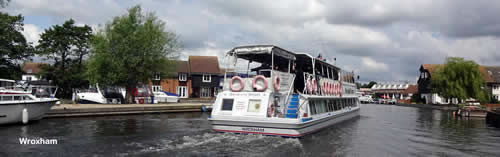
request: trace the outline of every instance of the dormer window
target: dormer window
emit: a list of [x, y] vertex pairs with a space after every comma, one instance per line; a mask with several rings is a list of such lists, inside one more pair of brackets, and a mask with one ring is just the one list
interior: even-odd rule
[[185, 73], [179, 73], [179, 74], [178, 78], [179, 76], [179, 81], [187, 81], [187, 74]]
[[153, 76], [153, 80], [161, 80], [161, 76], [159, 72], [155, 72]]
[[208, 74], [203, 74], [202, 79], [203, 82], [211, 82], [211, 76]]

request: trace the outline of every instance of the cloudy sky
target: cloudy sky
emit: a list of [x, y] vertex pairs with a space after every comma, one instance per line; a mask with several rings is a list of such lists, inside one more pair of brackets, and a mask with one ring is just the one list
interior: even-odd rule
[[375, 80], [383, 81], [400, 80], [408, 80], [415, 82], [420, 64], [443, 63], [445, 58], [451, 56], [464, 57], [483, 65], [500, 66], [500, 17], [500, 1], [480, 0], [358, 0], [343, 1], [327, 0], [275, 0], [229, 1], [215, 0], [205, 1], [187, 0], [183, 1], [151, 0], [139, 1], [119, 0], [12, 0], [7, 8], [1, 9], [12, 14], [21, 14], [25, 16], [25, 27], [24, 34], [28, 40], [36, 43], [41, 32], [53, 25], [62, 23], [71, 17], [79, 24], [87, 24], [97, 28], [116, 16], [126, 13], [127, 8], [140, 4], [145, 12], [153, 12], [167, 23], [168, 29], [177, 33], [184, 44], [183, 58], [192, 55], [215, 55], [220, 56], [235, 46], [253, 44], [272, 44], [296, 52], [305, 52], [315, 55], [320, 53], [330, 59], [337, 58], [337, 65], [348, 70], [353, 70], [360, 75], [362, 81]]

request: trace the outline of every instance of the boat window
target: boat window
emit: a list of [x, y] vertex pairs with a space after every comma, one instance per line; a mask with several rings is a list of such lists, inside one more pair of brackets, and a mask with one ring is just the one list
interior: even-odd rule
[[12, 96], [3, 96], [2, 101], [8, 101], [12, 100]]
[[23, 96], [23, 100], [33, 100], [31, 97], [27, 96]]
[[256, 99], [250, 99], [248, 105], [247, 113], [248, 112], [258, 112], [260, 111], [261, 101], [262, 100]]
[[328, 106], [329, 108], [328, 112], [330, 112], [334, 111], [333, 104], [333, 100], [329, 100], [328, 102]]
[[309, 105], [310, 107], [311, 115], [315, 115], [316, 113], [316, 107], [314, 101], [311, 100], [309, 103], [311, 103]]
[[21, 96], [14, 96], [14, 100], [21, 100]]
[[234, 99], [223, 99], [222, 108], [221, 110], [230, 111], [232, 111]]

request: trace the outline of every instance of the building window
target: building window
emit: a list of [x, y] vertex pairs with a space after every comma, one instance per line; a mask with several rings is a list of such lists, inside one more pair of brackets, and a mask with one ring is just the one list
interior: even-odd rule
[[205, 82], [211, 82], [211, 76], [207, 74], [203, 74], [202, 81]]
[[155, 72], [153, 78], [153, 80], [160, 80], [161, 78], [161, 77], [159, 72]]
[[211, 89], [212, 88], [206, 87], [202, 87], [200, 90], [200, 97], [203, 97], [201, 98], [206, 97], [204, 98], [209, 97], [210, 97], [211, 91], [210, 93]]
[[31, 81], [32, 79], [31, 75], [30, 77], [29, 75], [26, 79], [27, 81]]
[[157, 85], [153, 85], [152, 88], [153, 92], [161, 92], [162, 90], [161, 86]]
[[186, 81], [187, 79], [187, 74], [183, 73], [179, 73], [179, 81]]
[[188, 94], [187, 87], [185, 86], [178, 86], [177, 89], [177, 94], [178, 94], [180, 98], [187, 98], [187, 92]]

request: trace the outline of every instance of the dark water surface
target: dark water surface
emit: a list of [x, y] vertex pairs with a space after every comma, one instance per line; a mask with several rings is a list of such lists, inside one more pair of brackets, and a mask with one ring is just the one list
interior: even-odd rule
[[[286, 138], [255, 135], [242, 135], [211, 132], [206, 113], [178, 113], [98, 117], [46, 119], [27, 125], [18, 125], [0, 126], [0, 156], [500, 156], [500, 129], [488, 127], [483, 119], [464, 119], [454, 118], [450, 113], [438, 110], [416, 108], [387, 105], [369, 105], [362, 105], [360, 117], [333, 126], [302, 138]], [[22, 145], [18, 142], [20, 137], [54, 139], [58, 140], [58, 145]]]

